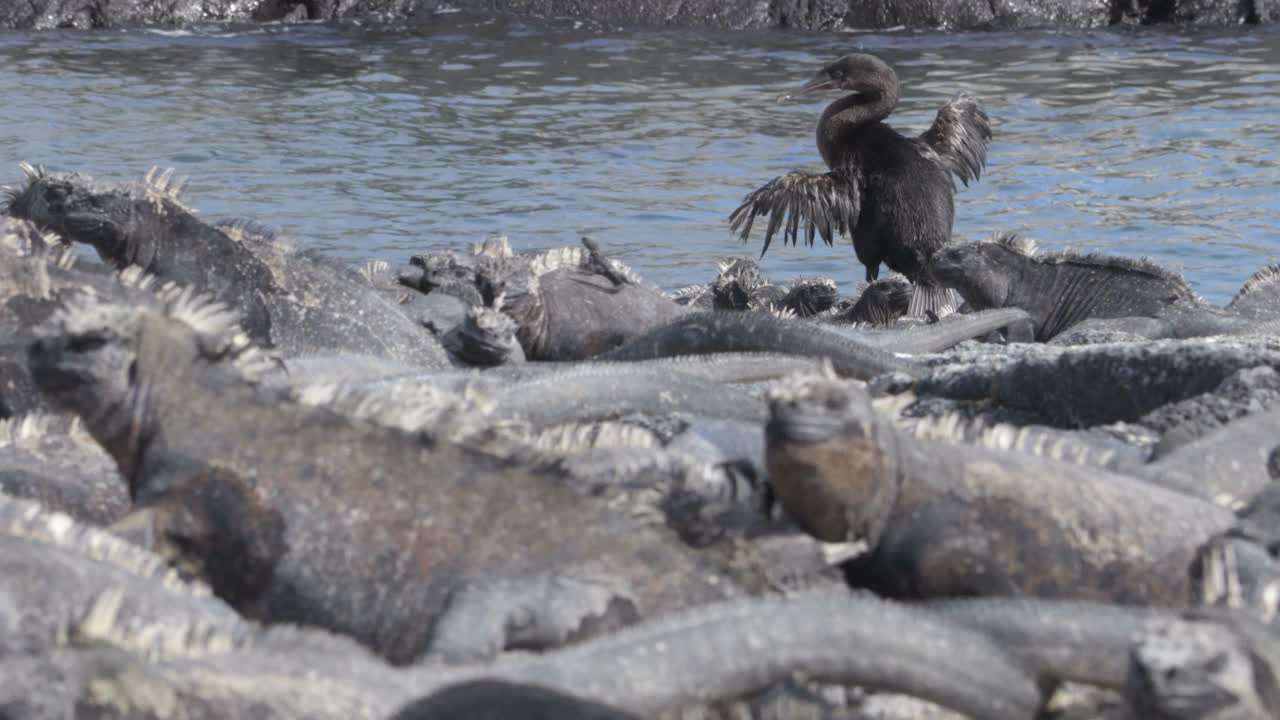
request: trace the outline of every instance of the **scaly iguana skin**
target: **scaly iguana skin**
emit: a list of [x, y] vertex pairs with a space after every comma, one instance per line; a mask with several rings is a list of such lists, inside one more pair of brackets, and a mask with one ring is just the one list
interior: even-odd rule
[[1280, 446], [1280, 409], [1272, 409], [1235, 420], [1213, 432], [1189, 442], [1137, 470], [1135, 474], [1156, 484], [1203, 498], [1230, 508], [1244, 506], [1273, 481], [1269, 471], [1269, 460], [1273, 451]]
[[1163, 340], [1069, 347], [1038, 344], [972, 345], [940, 355], [917, 358], [930, 366], [927, 372], [902, 384], [909, 387], [922, 399], [943, 399], [980, 403], [986, 410], [999, 409], [1019, 412], [1025, 421], [1065, 428], [1082, 428], [1121, 421], [1133, 422], [1162, 406], [1214, 390], [1237, 371], [1262, 366], [1280, 367], [1280, 337], [1234, 337], [1209, 340], [1199, 339]]
[[980, 719], [1032, 720], [1041, 706], [1041, 691], [1030, 673], [984, 634], [944, 622], [929, 612], [827, 587], [786, 597], [754, 598], [716, 603], [653, 619], [610, 635], [545, 653], [511, 653], [484, 664], [450, 665], [428, 662], [392, 669], [349, 640], [312, 629], [283, 626], [262, 629], [244, 621], [232, 628], [202, 626], [201, 614], [150, 622], [119, 606], [117, 594], [100, 598], [81, 621], [69, 623], [62, 646], [40, 654], [0, 658], [0, 704], [7, 708], [42, 705], [48, 717], [65, 717], [70, 709], [149, 720], [197, 720], [232, 717], [383, 720], [416, 699], [465, 683], [534, 686], [585, 706], [607, 705], [622, 713], [648, 718], [758, 693], [798, 673], [836, 683], [910, 694]]
[[865, 390], [829, 376], [798, 377], [776, 389], [771, 397], [771, 418], [766, 427], [768, 476], [778, 498], [791, 517], [821, 541], [865, 540], [872, 551], [849, 566], [850, 581], [895, 598], [926, 598], [971, 595], [1015, 595], [1180, 606], [1189, 598], [1186, 570], [1198, 545], [1234, 522], [1233, 514], [1208, 502], [1091, 467], [1027, 455], [916, 439], [873, 410]]
[[289, 356], [344, 351], [403, 361], [421, 367], [445, 367], [451, 365], [438, 341], [354, 271], [318, 254], [297, 251], [291, 244], [253, 224], [236, 220], [212, 226], [201, 221], [181, 201], [182, 184], [170, 173], [149, 172], [143, 182], [103, 188], [81, 174], [54, 175], [24, 164], [28, 184], [10, 195], [8, 212], [71, 240], [93, 246], [103, 260], [120, 270], [134, 264], [151, 276], [211, 295], [237, 312], [244, 330], [259, 345], [274, 345]]
[[1239, 307], [1218, 308], [1203, 302], [1181, 275], [1147, 260], [1063, 251], [1038, 255], [1033, 240], [1005, 234], [986, 241], [949, 245], [931, 257], [931, 271], [940, 283], [958, 290], [971, 310], [1018, 307], [1028, 311], [1034, 320], [1036, 340], [1048, 341], [1072, 328], [1088, 327], [1095, 331], [1118, 331], [1152, 339], [1248, 334], [1262, 321], [1280, 314], [1280, 303], [1274, 300], [1269, 276], [1255, 277], [1247, 287], [1258, 289], [1252, 298], [1242, 291]]
[[445, 368], [453, 366], [442, 345], [429, 330], [374, 288], [356, 271], [315, 251], [303, 250], [293, 241], [255, 223], [241, 220], [221, 222], [215, 226], [269, 270], [272, 282], [282, 291], [265, 296], [272, 320], [272, 339], [281, 354], [294, 357], [339, 353], [358, 354], [424, 368]]
[[84, 429], [79, 418], [73, 415], [44, 415], [36, 414], [0, 421], [0, 493], [38, 501], [47, 509], [63, 512], [80, 521], [96, 525], [108, 525], [122, 518], [131, 509], [127, 485], [116, 469], [114, 462]]
[[46, 508], [33, 501], [0, 495], [0, 635], [0, 658], [13, 655], [37, 655], [51, 650], [67, 640], [67, 627], [84, 618], [105, 591], [119, 595], [113, 605], [138, 625], [163, 626], [180, 617], [184, 622], [194, 618], [208, 631], [227, 632], [244, 624], [239, 615], [202, 585], [184, 582], [161, 557], [140, 548], [111, 533]]
[[101, 188], [88, 177], [75, 174], [55, 175], [23, 163], [27, 186], [10, 194], [8, 212], [71, 240], [91, 245], [103, 260], [120, 270], [134, 264], [163, 280], [179, 283], [214, 297], [237, 312], [246, 333], [261, 345], [272, 342], [272, 320], [267, 298], [282, 291], [272, 277], [271, 270], [239, 243], [220, 230], [201, 221], [179, 201], [183, 184], [170, 174], [149, 173], [143, 182]]
[[284, 402], [278, 394], [250, 386], [233, 367], [255, 353], [229, 331], [229, 312], [183, 294], [163, 312], [106, 306], [73, 307], [55, 317], [50, 334], [34, 345], [29, 358], [37, 381], [52, 398], [84, 414], [87, 427], [117, 461], [137, 503], [148, 508], [159, 545], [179, 564], [190, 564], [245, 615], [269, 621], [309, 623], [354, 636], [396, 662], [408, 662], [430, 650], [462, 656], [516, 646], [553, 646], [605, 624], [768, 588], [767, 580], [749, 545], [735, 541], [692, 553], [660, 524], [642, 527], [567, 486], [557, 474], [478, 448], [351, 419], [328, 410]]

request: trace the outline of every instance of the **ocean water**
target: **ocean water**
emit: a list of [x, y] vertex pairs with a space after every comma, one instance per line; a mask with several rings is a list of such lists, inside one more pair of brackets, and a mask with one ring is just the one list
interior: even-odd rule
[[[399, 261], [430, 248], [462, 248], [493, 233], [507, 234], [518, 249], [573, 244], [586, 233], [658, 285], [672, 288], [709, 279], [723, 256], [759, 254], [759, 237], [744, 245], [729, 233], [726, 218], [747, 192], [791, 168], [822, 170], [812, 132], [826, 97], [776, 104], [777, 94], [807, 79], [820, 64], [849, 51], [873, 52], [891, 62], [903, 83], [903, 98], [890, 123], [915, 133], [927, 126], [939, 104], [963, 89], [983, 98], [995, 132], [983, 178], [957, 194], [955, 238], [974, 240], [1005, 229], [1025, 232], [1045, 247], [1148, 256], [1183, 271], [1206, 298], [1224, 303], [1252, 271], [1280, 257], [1280, 30], [1255, 27], [1208, 32], [1161, 30], [989, 33], [855, 33], [612, 31], [560, 22], [533, 23], [446, 16], [415, 23], [269, 26], [82, 32], [0, 33], [0, 82], [8, 90], [0, 114], [0, 183], [20, 183], [19, 160], [114, 180], [132, 180], [156, 165], [189, 177], [189, 203], [207, 218], [248, 217], [343, 258]], [[850, 293], [863, 274], [846, 239], [831, 247], [771, 247], [763, 266], [771, 277], [828, 275]]]

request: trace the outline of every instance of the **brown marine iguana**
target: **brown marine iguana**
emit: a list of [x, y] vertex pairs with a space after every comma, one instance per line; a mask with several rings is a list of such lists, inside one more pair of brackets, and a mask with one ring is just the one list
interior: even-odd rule
[[735, 542], [691, 552], [662, 526], [640, 526], [566, 486], [555, 474], [479, 448], [357, 421], [326, 410], [287, 403], [277, 394], [253, 387], [225, 360], [252, 367], [257, 352], [233, 331], [233, 315], [217, 305], [185, 293], [173, 297], [166, 312], [101, 304], [75, 305], [56, 315], [49, 333], [29, 353], [34, 377], [51, 398], [82, 413], [87, 427], [115, 459], [151, 522], [158, 544], [176, 563], [197, 569], [244, 614], [269, 621], [314, 624], [354, 636], [396, 662], [408, 662], [428, 651], [459, 655], [493, 652], [509, 646], [553, 646], [603, 624], [768, 588], [750, 546]]
[[830, 376], [797, 377], [773, 390], [766, 434], [769, 481], [789, 516], [821, 541], [865, 540], [872, 551], [848, 565], [850, 580], [884, 595], [902, 598], [1026, 594], [1040, 597], [1138, 603], [1161, 606], [1182, 606], [1190, 595], [1185, 573], [1200, 543], [1234, 523], [1232, 513], [1205, 501], [1093, 467], [1060, 462], [1016, 452], [1004, 452], [916, 439], [873, 410], [865, 390]]

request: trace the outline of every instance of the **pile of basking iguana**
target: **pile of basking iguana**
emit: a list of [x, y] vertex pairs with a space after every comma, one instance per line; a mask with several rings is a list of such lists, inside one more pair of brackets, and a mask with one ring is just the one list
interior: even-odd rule
[[1225, 308], [1206, 304], [1179, 275], [1146, 261], [1063, 252], [1043, 253], [1015, 236], [947, 246], [933, 257], [932, 275], [964, 299], [955, 312], [909, 317], [910, 283], [891, 275], [844, 299], [826, 278], [772, 283], [751, 259], [727, 259], [706, 285], [665, 292], [584, 239], [583, 246], [517, 253], [504, 238], [351, 269], [250, 221], [205, 222], [186, 205], [171, 173], [115, 186], [26, 166], [0, 218], [0, 717], [11, 718], [928, 718], [1265, 718], [1280, 715], [1280, 433], [1280, 267], [1258, 271]]

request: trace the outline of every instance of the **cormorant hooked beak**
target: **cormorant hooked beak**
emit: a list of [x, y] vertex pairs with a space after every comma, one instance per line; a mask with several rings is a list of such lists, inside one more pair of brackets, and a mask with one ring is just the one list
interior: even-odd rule
[[838, 85], [836, 81], [824, 72], [819, 72], [809, 81], [800, 87], [778, 96], [776, 102], [782, 102], [794, 98], [798, 96], [828, 90], [838, 89]]

